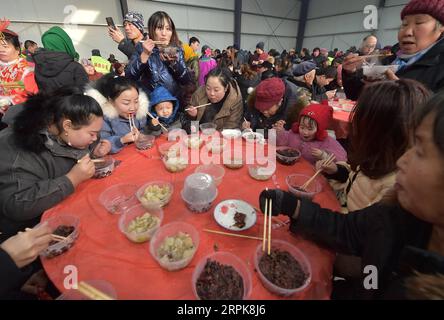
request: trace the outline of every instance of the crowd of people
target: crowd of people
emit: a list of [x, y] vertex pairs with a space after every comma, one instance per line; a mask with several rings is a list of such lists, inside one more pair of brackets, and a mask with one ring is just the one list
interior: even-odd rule
[[[164, 11], [153, 12], [145, 25], [142, 12], [128, 12], [124, 18], [124, 31], [111, 25], [108, 29], [109, 38], [129, 60], [119, 63], [113, 54], [106, 60], [96, 48], [89, 57], [80, 58], [69, 35], [60, 27], [52, 27], [41, 36], [41, 49], [35, 41], [26, 40], [23, 48], [18, 36], [7, 21], [0, 23], [0, 256], [0, 298], [30, 299], [42, 290], [57, 291], [54, 287], [30, 285], [47, 281], [37, 257], [51, 240], [51, 230], [44, 224], [37, 226], [43, 213], [73, 194], [77, 186], [94, 175], [95, 169], [92, 159], [119, 152], [137, 139], [141, 133], [160, 135], [164, 129], [183, 129], [190, 135], [192, 121], [215, 124], [218, 129], [263, 130], [266, 138], [270, 129], [277, 130], [277, 145], [298, 148], [305, 159], [322, 172], [335, 192], [342, 207], [342, 214], [334, 214], [315, 203], [279, 189], [263, 191], [259, 197], [261, 209], [265, 209], [265, 198], [273, 198], [273, 215], [284, 214], [291, 218], [290, 231], [307, 237], [336, 251], [332, 299], [357, 299], [406, 298], [443, 299], [444, 247], [444, 214], [440, 201], [444, 191], [444, 92], [440, 92], [444, 86], [444, 1], [411, 0], [402, 11], [397, 45], [383, 47], [375, 35], [365, 36], [360, 47], [343, 51], [320, 48], [282, 51], [271, 49], [266, 53], [264, 42], [259, 41], [253, 54], [234, 44], [221, 51], [202, 44], [196, 36], [182, 43], [171, 17]], [[328, 131], [333, 112], [327, 101], [337, 97], [346, 97], [357, 102], [352, 111], [348, 141], [337, 141]], [[366, 290], [363, 286], [363, 268], [369, 265], [378, 267], [379, 290]], [[367, 77], [362, 69], [374, 63], [391, 67], [378, 80]], [[426, 283], [436, 290], [421, 290], [421, 279], [429, 275], [434, 279]], [[325, 161], [332, 153], [336, 160], [327, 166]]]

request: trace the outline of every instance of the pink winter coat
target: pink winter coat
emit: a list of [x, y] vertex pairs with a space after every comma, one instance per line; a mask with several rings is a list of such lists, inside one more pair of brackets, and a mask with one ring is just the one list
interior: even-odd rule
[[315, 140], [308, 142], [302, 141], [299, 134], [297, 134], [290, 130], [286, 131], [282, 130], [277, 132], [277, 146], [287, 146], [298, 149], [301, 153], [303, 158], [310, 162], [310, 163], [315, 164], [317, 159], [312, 156], [312, 148], [316, 148], [331, 154], [332, 152], [336, 157], [335, 162], [342, 161], [347, 161], [347, 156], [346, 152], [340, 144], [336, 140], [329, 136], [325, 140], [321, 141]]

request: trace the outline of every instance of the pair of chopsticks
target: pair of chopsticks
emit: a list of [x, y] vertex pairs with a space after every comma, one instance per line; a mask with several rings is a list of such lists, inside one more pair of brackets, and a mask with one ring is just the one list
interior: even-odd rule
[[[265, 202], [264, 223], [264, 229], [262, 242], [262, 251], [266, 251], [266, 244], [268, 240], [268, 252], [267, 250], [268, 255], [270, 255], [271, 249], [271, 229], [272, 209], [272, 199], [265, 198]], [[268, 221], [268, 239], [267, 236], [267, 219]], [[266, 191], [268, 191], [268, 188], [266, 188]]]
[[[162, 122], [161, 124], [159, 120], [159, 124], [161, 127], [162, 128], [167, 132], [168, 132], [168, 130], [163, 124], [162, 126]], [[147, 115], [153, 119], [158, 119], [156, 118], [155, 118], [148, 110]]]
[[133, 143], [135, 140], [134, 128], [135, 130], [137, 127], [135, 123], [134, 115], [130, 113], [128, 118], [130, 127], [130, 132], [134, 133], [133, 134]]
[[[300, 187], [301, 189], [306, 190], [307, 190], [308, 187], [322, 171], [323, 170], [322, 167], [318, 170], [317, 170], [315, 174]], [[335, 155], [334, 154], [330, 154], [330, 155], [322, 164], [322, 166], [330, 165], [335, 159]]]
[[79, 283], [78, 288], [77, 290], [84, 295], [89, 298], [93, 300], [114, 300], [113, 298], [83, 281]]
[[375, 54], [373, 55], [369, 55], [359, 56], [363, 58], [362, 59], [374, 58], [377, 57], [388, 57], [394, 55], [392, 54]]
[[205, 104], [199, 105], [198, 106], [191, 108], [186, 108], [185, 111], [188, 111], [192, 109], [196, 109], [207, 106], [211, 105], [213, 103], [209, 103]]
[[208, 229], [203, 229], [203, 231], [210, 233], [218, 234], [223, 235], [235, 237], [251, 239], [256, 240], [262, 240], [262, 238], [258, 237], [244, 235], [231, 233], [224, 232]]
[[[101, 163], [105, 162], [105, 159], [91, 159], [91, 162], [96, 163]], [[76, 161], [78, 162], [76, 163], [80, 163], [82, 160], [82, 159], [80, 159]]]
[[[52, 239], [55, 241], [59, 242], [66, 241], [67, 239], [67, 237], [60, 236], [55, 234], [51, 234]], [[30, 228], [26, 228], [25, 231], [31, 231], [32, 229]]]

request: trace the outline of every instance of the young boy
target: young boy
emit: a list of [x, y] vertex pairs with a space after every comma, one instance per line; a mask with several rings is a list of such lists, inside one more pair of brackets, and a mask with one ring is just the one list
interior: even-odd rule
[[159, 86], [151, 93], [149, 111], [155, 119], [149, 119], [146, 127], [147, 134], [151, 134], [157, 136], [161, 134], [163, 129], [160, 125], [161, 124], [169, 130], [176, 129], [183, 129], [188, 133], [190, 133], [190, 121], [179, 109], [179, 100], [171, 94], [166, 88]]

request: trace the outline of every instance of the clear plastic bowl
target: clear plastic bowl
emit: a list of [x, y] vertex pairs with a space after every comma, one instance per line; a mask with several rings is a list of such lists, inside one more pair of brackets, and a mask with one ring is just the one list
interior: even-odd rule
[[103, 191], [99, 197], [99, 201], [105, 208], [109, 213], [114, 214], [119, 214], [133, 205], [137, 204], [136, 195], [138, 188], [136, 185], [130, 184], [118, 184], [108, 188], [104, 191]]
[[184, 156], [169, 156], [167, 155], [162, 158], [162, 160], [168, 172], [175, 173], [183, 171], [187, 168], [188, 164], [188, 158]]
[[263, 143], [265, 139], [263, 134], [257, 132], [249, 131], [251, 130], [246, 130], [242, 133], [242, 137], [249, 143]]
[[208, 164], [206, 165], [202, 165], [198, 166], [195, 170], [195, 173], [202, 173], [210, 175], [213, 179], [217, 187], [221, 184], [221, 183], [225, 174], [225, 170], [222, 166], [214, 164]]
[[206, 142], [206, 144], [205, 146], [208, 151], [213, 153], [214, 154], [220, 154], [224, 149], [227, 145], [227, 141], [225, 139], [215, 138], [214, 138], [210, 141]]
[[293, 165], [300, 159], [301, 155], [300, 151], [294, 148], [286, 147], [278, 147], [276, 150], [276, 158], [278, 162], [284, 165]]
[[195, 213], [203, 213], [209, 211], [214, 201], [217, 197], [218, 193], [217, 188], [216, 190], [213, 197], [209, 198], [207, 199], [209, 200], [199, 201], [189, 200], [184, 194], [184, 190], [182, 190], [181, 195], [186, 205], [189, 210]]
[[236, 139], [241, 137], [242, 136], [242, 132], [238, 129], [223, 129], [221, 133], [224, 138], [227, 139]]
[[224, 166], [230, 169], [239, 169], [243, 167], [244, 165], [244, 160], [242, 156], [237, 156], [239, 157], [233, 156], [223, 157], [223, 162]]
[[[180, 222], [172, 222], [161, 227], [155, 234], [151, 240], [150, 245], [150, 252], [152, 256], [159, 264], [163, 268], [169, 271], [173, 271], [183, 269], [190, 263], [194, 256], [199, 246], [199, 234], [196, 228], [188, 223]], [[173, 237], [180, 233], [178, 232], [189, 234], [191, 238], [194, 245], [194, 251], [191, 256], [177, 261], [168, 262], [161, 259], [158, 254], [159, 249], [167, 237]]]
[[98, 179], [104, 178], [112, 174], [112, 173], [114, 169], [115, 159], [110, 156], [106, 156], [102, 158], [105, 161], [101, 162], [95, 162], [95, 173], [93, 177], [93, 178]]
[[322, 186], [320, 182], [316, 179], [310, 183], [306, 191], [298, 189], [312, 177], [307, 175], [301, 174], [293, 174], [286, 177], [286, 182], [290, 192], [300, 197], [311, 199], [317, 194], [322, 191]]
[[[146, 209], [161, 208], [168, 204], [171, 199], [174, 189], [173, 185], [171, 183], [164, 181], [153, 181], [145, 184], [136, 191], [136, 197], [140, 202]], [[157, 199], [150, 199], [145, 197], [145, 193], [147, 188], [157, 186], [164, 189], [168, 188], [168, 192], [165, 197], [161, 197]]]
[[51, 218], [45, 221], [49, 227], [53, 232], [60, 226], [65, 226], [74, 227], [73, 232], [66, 236], [66, 240], [60, 241], [48, 246], [45, 250], [40, 253], [41, 256], [49, 259], [57, 256], [65, 252], [73, 246], [79, 234], [79, 230], [80, 220], [78, 217], [71, 215], [60, 215]]
[[303, 285], [297, 288], [292, 289], [288, 289], [280, 287], [268, 280], [262, 272], [259, 267], [259, 263], [262, 256], [268, 252], [262, 251], [262, 243], [257, 246], [254, 256], [254, 265], [257, 272], [259, 278], [266, 289], [272, 293], [283, 296], [289, 296], [298, 292], [302, 291], [308, 287], [311, 281], [312, 272], [311, 265], [305, 254], [296, 247], [288, 242], [281, 240], [272, 240], [271, 245], [271, 249], [278, 249], [282, 251], [286, 251], [292, 255], [299, 263], [302, 269], [308, 276]]
[[[161, 208], [147, 210], [143, 206], [139, 204], [132, 207], [125, 211], [121, 216], [118, 223], [119, 229], [127, 238], [133, 242], [138, 243], [142, 243], [150, 240], [154, 234], [159, 228], [163, 220], [164, 214]], [[147, 212], [153, 216], [157, 217], [159, 220], [158, 224], [151, 228], [145, 231], [139, 233], [134, 231], [129, 233], [128, 228], [131, 222], [138, 217], [142, 216]]]
[[249, 164], [248, 166], [248, 170], [251, 177], [256, 180], [260, 181], [264, 181], [268, 180], [272, 177], [275, 172], [276, 168], [276, 165], [270, 165], [272, 164], [265, 165], [253, 164]]
[[216, 132], [217, 126], [216, 124], [212, 123], [204, 123], [199, 125], [200, 129], [204, 135], [212, 135]]
[[140, 133], [138, 138], [135, 142], [136, 148], [140, 150], [145, 150], [151, 148], [152, 148], [153, 145], [155, 140], [155, 136], [151, 135], [146, 135], [142, 133]]
[[159, 145], [158, 150], [161, 156], [168, 156], [166, 155], [173, 156], [179, 156], [183, 151], [184, 153], [185, 148], [181, 142], [174, 141], [170, 141]]
[[203, 140], [199, 135], [195, 134], [191, 135], [189, 135], [186, 137], [184, 139], [185, 144], [191, 149], [200, 149], [200, 148], [204, 142], [204, 138]]
[[[108, 282], [103, 280], [85, 280], [87, 281], [82, 281], [90, 285], [105, 294], [114, 299], [118, 299], [118, 297], [116, 291], [112, 285]], [[84, 295], [79, 291], [76, 289], [69, 289], [59, 296], [56, 300], [91, 300], [91, 299]]]
[[232, 253], [219, 251], [219, 252], [212, 253], [206, 256], [199, 261], [194, 270], [192, 277], [192, 284], [193, 292], [196, 298], [200, 300], [201, 299], [197, 292], [196, 285], [197, 281], [203, 270], [208, 260], [220, 262], [218, 263], [231, 266], [239, 273], [243, 280], [243, 285], [244, 289], [243, 300], [247, 300], [250, 296], [252, 291], [252, 277], [250, 272], [246, 264], [242, 260]]
[[183, 196], [188, 202], [197, 203], [206, 203], [214, 199], [217, 189], [214, 180], [210, 175], [203, 173], [195, 173], [190, 175], [185, 179], [184, 188], [182, 192]]

